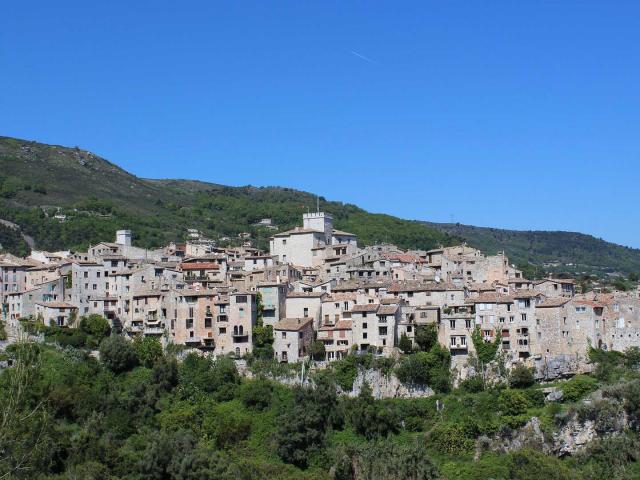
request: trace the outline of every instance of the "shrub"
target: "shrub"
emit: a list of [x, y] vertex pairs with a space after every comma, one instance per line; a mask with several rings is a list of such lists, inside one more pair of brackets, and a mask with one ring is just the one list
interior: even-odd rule
[[326, 357], [326, 353], [324, 343], [320, 341], [316, 340], [310, 346], [309, 353], [312, 359], [318, 361], [323, 361]]
[[534, 388], [530, 388], [523, 391], [524, 394], [530, 406], [534, 408], [540, 408], [544, 407], [545, 403], [545, 396], [542, 390]]
[[248, 381], [241, 386], [239, 390], [239, 396], [245, 406], [259, 410], [263, 410], [269, 407], [271, 403], [273, 392], [273, 386], [268, 380], [259, 378], [259, 379]]
[[561, 385], [561, 389], [563, 393], [563, 400], [569, 402], [575, 402], [579, 400], [589, 393], [593, 391], [597, 388], [597, 380], [591, 377], [583, 375], [578, 375]]
[[476, 393], [480, 392], [484, 390], [484, 381], [481, 375], [475, 375], [470, 377], [469, 377], [462, 381], [459, 385], [459, 389], [464, 392], [469, 393]]
[[230, 446], [235, 445], [239, 442], [247, 439], [251, 431], [251, 417], [246, 413], [239, 411], [238, 405], [234, 402], [217, 405], [212, 414], [206, 416], [203, 423], [203, 429], [207, 436], [215, 441], [217, 448], [226, 448]]
[[511, 463], [509, 471], [509, 478], [513, 480], [536, 480], [540, 479], [551, 480], [578, 480], [578, 477], [568, 470], [559, 459], [534, 450], [522, 449], [511, 454]]
[[519, 363], [511, 369], [509, 376], [509, 383], [512, 388], [527, 388], [533, 385], [535, 381], [532, 368], [529, 368], [524, 365]]
[[408, 336], [404, 333], [403, 333], [400, 338], [399, 342], [398, 347], [404, 354], [408, 354], [412, 352], [413, 347], [412, 343]]
[[138, 359], [132, 343], [119, 335], [116, 335], [105, 338], [100, 345], [100, 359], [109, 369], [116, 373], [128, 371], [137, 365]]
[[456, 424], [440, 424], [432, 430], [430, 437], [438, 451], [444, 454], [455, 455], [460, 455], [470, 453], [473, 449], [475, 445], [474, 439], [469, 438], [463, 426]]
[[525, 395], [520, 391], [516, 390], [506, 389], [501, 392], [499, 396], [499, 403], [502, 414], [510, 416], [517, 416], [525, 413], [530, 406], [530, 405]]
[[414, 385], [427, 385], [439, 392], [448, 392], [451, 387], [450, 356], [448, 351], [437, 345], [428, 352], [419, 352], [403, 357], [396, 371], [396, 374], [401, 382]]

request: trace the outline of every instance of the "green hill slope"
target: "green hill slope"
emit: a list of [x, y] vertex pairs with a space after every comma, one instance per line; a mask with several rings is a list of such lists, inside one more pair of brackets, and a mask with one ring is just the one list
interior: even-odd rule
[[548, 271], [563, 271], [573, 273], [606, 273], [619, 272], [623, 273], [640, 272], [640, 250], [615, 244], [581, 233], [558, 231], [520, 231], [489, 228], [457, 224], [445, 224], [425, 222], [427, 226], [437, 229], [444, 233], [464, 239], [471, 245], [488, 253], [495, 253], [505, 250], [512, 261], [520, 265], [530, 263], [541, 265]]
[[[37, 248], [52, 250], [67, 248], [84, 249], [90, 244], [112, 239], [116, 229], [133, 228], [136, 245], [151, 247], [185, 239], [187, 228], [197, 228], [210, 238], [222, 240], [222, 244], [239, 243], [239, 233], [250, 232], [255, 245], [266, 249], [273, 231], [253, 225], [262, 218], [272, 218], [281, 231], [299, 224], [302, 213], [316, 209], [316, 196], [310, 193], [279, 187], [231, 187], [193, 180], [170, 179], [156, 180], [138, 178], [110, 162], [84, 150], [51, 145], [0, 136], [0, 218], [20, 225], [24, 233], [34, 238]], [[363, 244], [390, 242], [405, 248], [427, 249], [464, 241], [489, 253], [505, 250], [514, 263], [544, 265], [546, 270], [579, 273], [640, 272], [640, 250], [616, 245], [584, 234], [567, 232], [525, 232], [449, 224], [410, 221], [387, 215], [370, 213], [356, 206], [328, 200], [320, 197], [321, 209], [333, 214], [336, 228], [356, 233]], [[23, 254], [25, 247], [13, 232], [2, 232], [6, 250]], [[57, 214], [65, 215], [65, 221], [53, 217]]]
[[[24, 232], [34, 238], [38, 248], [53, 250], [64, 248], [86, 248], [88, 244], [112, 239], [115, 229], [133, 228], [136, 244], [151, 247], [185, 239], [187, 228], [197, 228], [212, 239], [229, 238], [237, 243], [240, 232], [250, 232], [257, 247], [267, 248], [268, 237], [275, 232], [253, 224], [266, 217], [272, 218], [281, 231], [299, 224], [302, 213], [316, 208], [316, 197], [309, 193], [278, 187], [231, 187], [190, 180], [149, 180], [138, 178], [96, 155], [79, 149], [48, 145], [0, 136], [0, 218], [19, 224]], [[386, 215], [369, 213], [355, 206], [320, 198], [320, 205], [323, 210], [333, 214], [336, 227], [356, 233], [364, 244], [383, 241], [392, 242], [406, 248], [430, 248], [455, 241], [448, 235], [417, 222], [404, 220]], [[55, 214], [65, 215], [65, 221], [53, 218]]]

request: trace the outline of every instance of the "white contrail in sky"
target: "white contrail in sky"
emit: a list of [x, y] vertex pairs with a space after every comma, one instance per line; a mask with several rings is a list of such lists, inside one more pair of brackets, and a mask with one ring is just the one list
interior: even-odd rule
[[376, 64], [377, 62], [357, 52], [353, 50], [352, 49], [351, 53], [356, 56], [370, 63]]

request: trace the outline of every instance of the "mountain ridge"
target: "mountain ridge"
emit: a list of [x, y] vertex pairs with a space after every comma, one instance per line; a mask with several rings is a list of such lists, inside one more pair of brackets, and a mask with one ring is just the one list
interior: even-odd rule
[[257, 246], [264, 248], [273, 231], [254, 225], [262, 217], [272, 218], [281, 230], [299, 224], [301, 214], [315, 207], [318, 198], [322, 209], [333, 214], [337, 228], [357, 234], [363, 243], [385, 242], [394, 243], [403, 248], [427, 249], [464, 241], [491, 254], [504, 249], [515, 264], [544, 266], [546, 270], [604, 274], [640, 272], [640, 249], [622, 246], [579, 232], [513, 230], [403, 219], [382, 213], [372, 213], [351, 204], [327, 200], [321, 196], [287, 187], [267, 186], [230, 186], [193, 179], [151, 179], [138, 177], [112, 162], [86, 150], [0, 136], [0, 218], [20, 225], [24, 233], [34, 238], [39, 248], [53, 249], [70, 248], [85, 248], [88, 244], [111, 238], [115, 229], [133, 228], [138, 245], [155, 246], [164, 242], [185, 240], [187, 228], [197, 228], [207, 236], [222, 242], [235, 242], [241, 232], [248, 232]]

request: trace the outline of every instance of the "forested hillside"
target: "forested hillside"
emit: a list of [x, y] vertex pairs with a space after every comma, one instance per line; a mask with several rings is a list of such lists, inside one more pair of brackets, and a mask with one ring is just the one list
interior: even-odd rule
[[[231, 187], [192, 180], [156, 180], [142, 179], [87, 151], [4, 137], [0, 137], [0, 218], [21, 225], [23, 233], [33, 237], [38, 248], [51, 250], [66, 249], [84, 249], [90, 244], [112, 239], [116, 229], [129, 228], [134, 231], [134, 244], [152, 248], [173, 241], [184, 241], [188, 228], [197, 228], [205, 235], [224, 244], [239, 243], [239, 233], [250, 232], [255, 246], [266, 248], [273, 231], [253, 224], [264, 218], [272, 218], [280, 231], [299, 225], [302, 213], [316, 209], [316, 196], [310, 193], [279, 187]], [[333, 214], [336, 228], [357, 234], [362, 244], [389, 242], [404, 248], [428, 249], [464, 241], [491, 254], [504, 250], [517, 265], [535, 264], [549, 271], [604, 274], [609, 272], [640, 273], [640, 250], [623, 247], [583, 234], [567, 232], [523, 232], [449, 224], [440, 224], [400, 219], [389, 215], [370, 213], [356, 206], [320, 198], [320, 209]], [[20, 240], [7, 238], [5, 248], [17, 254], [25, 252]], [[198, 171], [185, 171], [185, 175], [198, 176]], [[12, 232], [0, 233], [11, 236]]]
[[[175, 351], [163, 351], [158, 339], [139, 337], [133, 342], [109, 333], [96, 319], [75, 331], [49, 327], [44, 337], [66, 345], [15, 344], [0, 354], [0, 361], [11, 361], [11, 368], [0, 368], [0, 477], [12, 480], [215, 480], [287, 479], [328, 480], [596, 480], [629, 480], [640, 476], [638, 424], [640, 417], [640, 351], [631, 348], [627, 353], [591, 351], [595, 369], [594, 376], [579, 375], [570, 380], [546, 386], [554, 392], [553, 400], [525, 366], [515, 367], [496, 383], [488, 383], [480, 372], [452, 390], [447, 351], [435, 344], [429, 351], [410, 352], [398, 360], [352, 355], [310, 375], [312, 387], [287, 387], [272, 378], [299, 378], [301, 365], [247, 358], [253, 378], [242, 378], [230, 357], [211, 358], [192, 353], [177, 361]], [[339, 394], [340, 388], [349, 389], [360, 369], [378, 370], [416, 385], [429, 384], [435, 391], [433, 397], [375, 400], [366, 386], [354, 398]], [[99, 344], [100, 360], [88, 352]]]
[[531, 263], [543, 266], [547, 271], [564, 271], [572, 273], [640, 273], [640, 249], [635, 249], [615, 244], [581, 233], [558, 231], [519, 231], [480, 227], [458, 224], [446, 224], [425, 222], [425, 224], [446, 234], [465, 239], [471, 245], [488, 253], [507, 252], [511, 260], [520, 265]]
[[[20, 225], [25, 233], [33, 236], [39, 248], [53, 250], [65, 248], [86, 248], [88, 244], [111, 239], [116, 229], [127, 228], [134, 230], [134, 242], [141, 246], [151, 247], [185, 239], [187, 228], [198, 228], [207, 236], [216, 240], [225, 237], [237, 242], [239, 233], [249, 232], [257, 245], [266, 249], [268, 238], [274, 231], [252, 225], [265, 217], [272, 218], [281, 231], [299, 224], [302, 214], [316, 207], [316, 197], [309, 193], [278, 187], [230, 187], [188, 180], [147, 180], [138, 178], [87, 151], [0, 137], [0, 219], [10, 220]], [[320, 208], [334, 215], [335, 227], [356, 233], [363, 243], [392, 242], [404, 248], [430, 248], [455, 242], [448, 235], [419, 223], [385, 215], [369, 213], [355, 206], [326, 200], [320, 197]], [[54, 219], [55, 214], [64, 215], [64, 219]], [[196, 176], [198, 172], [184, 172]]]

